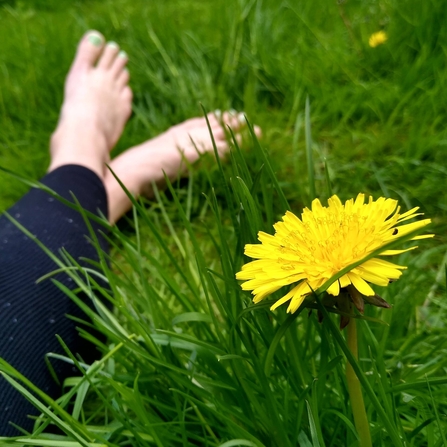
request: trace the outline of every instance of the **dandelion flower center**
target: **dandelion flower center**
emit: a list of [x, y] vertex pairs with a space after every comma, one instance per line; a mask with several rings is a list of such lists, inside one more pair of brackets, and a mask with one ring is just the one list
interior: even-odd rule
[[[287, 294], [273, 305], [272, 310], [290, 300], [288, 312], [295, 312], [303, 301], [306, 295], [319, 288], [322, 284], [348, 266], [359, 261], [386, 244], [430, 223], [429, 219], [402, 225], [401, 223], [418, 215], [416, 207], [405, 213], [401, 214], [396, 200], [383, 198], [373, 201], [371, 196], [366, 204], [364, 194], [359, 194], [356, 199], [350, 199], [343, 204], [335, 194], [329, 199], [327, 207], [322, 206], [317, 198], [312, 203], [312, 210], [305, 208], [300, 218], [288, 211], [279, 222], [274, 225], [275, 232], [273, 236], [263, 232], [258, 232], [258, 238], [261, 244], [246, 244], [245, 254], [255, 260], [244, 265], [235, 277], [245, 281], [242, 285], [243, 290], [251, 290], [254, 297], [254, 302], [258, 302], [285, 285], [296, 284]], [[353, 269], [330, 286], [326, 292], [337, 296], [342, 288], [352, 285], [363, 295], [370, 296], [375, 294], [369, 283], [385, 286], [392, 280], [399, 278], [406, 267], [393, 264], [378, 258], [372, 258]], [[387, 250], [380, 254], [384, 256], [402, 253], [412, 248], [404, 250]], [[418, 236], [412, 239], [432, 236]]]

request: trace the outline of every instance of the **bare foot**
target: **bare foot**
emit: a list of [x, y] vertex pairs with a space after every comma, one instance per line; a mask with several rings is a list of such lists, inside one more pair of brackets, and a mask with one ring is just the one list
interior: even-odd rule
[[76, 56], [68, 74], [65, 85], [64, 100], [59, 121], [56, 129], [51, 138], [50, 150], [51, 154], [51, 160], [49, 172], [65, 164], [75, 164], [82, 165], [92, 170], [103, 179], [105, 171], [105, 164], [109, 159], [109, 152], [117, 142], [130, 115], [131, 111], [132, 91], [128, 85], [129, 75], [125, 67], [127, 60], [127, 55], [121, 51], [116, 43], [110, 42], [104, 46], [104, 37], [96, 31], [90, 31], [84, 35], [79, 44]]
[[[187, 164], [194, 163], [202, 153], [214, 151], [206, 119], [202, 118], [194, 118], [172, 127], [166, 132], [151, 140], [145, 142], [128, 150], [111, 161], [110, 166], [113, 171], [130, 192], [135, 196], [144, 195], [149, 197], [153, 195], [152, 182], [159, 183], [164, 181], [164, 172], [170, 179], [174, 179], [185, 170]], [[104, 183], [108, 194], [109, 206], [109, 221], [113, 224], [126, 212], [131, 208], [131, 202], [114, 177], [110, 172], [105, 172]], [[212, 112], [208, 118], [219, 155], [223, 155], [229, 147], [223, 126], [229, 125], [236, 134], [245, 121], [243, 114], [237, 114], [223, 113], [222, 122]], [[260, 136], [260, 129], [255, 126], [255, 132]]]

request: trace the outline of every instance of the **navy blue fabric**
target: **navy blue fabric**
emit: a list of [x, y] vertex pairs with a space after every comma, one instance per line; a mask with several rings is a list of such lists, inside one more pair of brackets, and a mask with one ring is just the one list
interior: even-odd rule
[[[54, 334], [60, 335], [73, 353], [78, 353], [85, 359], [90, 360], [98, 356], [95, 348], [79, 336], [74, 322], [65, 316], [72, 315], [85, 320], [85, 316], [75, 303], [62, 292], [48, 279], [36, 285], [37, 279], [57, 268], [55, 262], [37, 245], [3, 215], [0, 219], [0, 357], [7, 361], [40, 388], [54, 398], [60, 396], [61, 389], [51, 376], [44, 360], [45, 354], [49, 352], [64, 353]], [[89, 241], [89, 232], [81, 214], [67, 206], [40, 189], [33, 188], [7, 212], [57, 255], [62, 247], [75, 259], [84, 258], [98, 260], [97, 250]], [[72, 201], [71, 191], [84, 209], [94, 214], [108, 216], [107, 197], [101, 178], [87, 168], [75, 165], [66, 165], [46, 175], [41, 182], [66, 199]], [[33, 423], [27, 415], [37, 415], [36, 409], [0, 376], [0, 436], [12, 436], [20, 433], [7, 422], [11, 421], [30, 431]], [[75, 373], [72, 366], [62, 361], [51, 361], [62, 384], [64, 378]], [[105, 228], [98, 223], [91, 222], [103, 249], [107, 251], [107, 243], [101, 235]], [[74, 282], [64, 273], [54, 277], [71, 289], [75, 287]]]

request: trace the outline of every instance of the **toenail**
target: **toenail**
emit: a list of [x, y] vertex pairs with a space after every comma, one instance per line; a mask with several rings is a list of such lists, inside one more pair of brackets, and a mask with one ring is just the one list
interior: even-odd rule
[[234, 109], [229, 109], [229, 112], [230, 116], [235, 116], [237, 115], [237, 111]]
[[245, 116], [243, 112], [240, 112], [237, 116], [238, 121], [242, 124], [244, 124], [246, 121]]
[[123, 58], [127, 58], [128, 56], [126, 52], [124, 51], [120, 51], [118, 55], [119, 57]]
[[111, 41], [107, 43], [107, 46], [113, 48], [119, 48], [118, 44], [116, 42], [112, 41]]
[[102, 43], [102, 38], [99, 34], [95, 33], [91, 33], [88, 37], [88, 41], [95, 46], [100, 46]]
[[220, 119], [222, 115], [222, 113], [220, 109], [216, 109], [214, 112], [214, 116], [215, 115], [217, 119]]

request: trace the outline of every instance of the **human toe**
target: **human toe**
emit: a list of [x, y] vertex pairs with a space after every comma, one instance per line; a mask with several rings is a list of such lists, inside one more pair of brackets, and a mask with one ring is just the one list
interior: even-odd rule
[[215, 140], [226, 140], [226, 129], [225, 131], [219, 123], [218, 125], [212, 126], [211, 127], [211, 132]]
[[119, 45], [115, 42], [111, 41], [106, 44], [97, 64], [98, 68], [103, 69], [110, 69], [112, 66], [120, 50]]
[[111, 70], [117, 78], [121, 77], [123, 71], [128, 61], [128, 56], [126, 52], [121, 50], [122, 51], [119, 51], [113, 62], [111, 66]]
[[253, 129], [256, 136], [258, 138], [262, 137], [262, 130], [259, 126], [255, 125], [254, 127], [253, 125]]
[[104, 44], [104, 38], [100, 32], [93, 30], [86, 33], [81, 40], [78, 46], [77, 52], [72, 66], [81, 67], [92, 67], [97, 61], [101, 54]]
[[[215, 141], [215, 145], [217, 150], [217, 152], [220, 158], [224, 158], [225, 156], [228, 152], [230, 148], [230, 145], [227, 140], [220, 140], [216, 139]], [[236, 135], [235, 137], [237, 141], [237, 144], [240, 145], [241, 141], [240, 135]], [[214, 149], [213, 147], [210, 151], [211, 151], [215, 150]]]
[[117, 82], [119, 87], [124, 88], [129, 83], [130, 77], [129, 71], [125, 68], [120, 72], [119, 76], [118, 74]]
[[132, 111], [132, 105], [133, 93], [131, 89], [127, 84], [123, 89], [122, 94], [123, 102], [125, 110], [124, 110], [126, 119], [128, 119]]
[[231, 127], [234, 131], [236, 131], [240, 128], [246, 124], [245, 116], [243, 112], [238, 112], [233, 109], [230, 109], [230, 110], [223, 113], [222, 116], [222, 123], [227, 126]]
[[122, 95], [124, 99], [124, 100], [130, 104], [132, 101], [133, 97], [133, 93], [131, 89], [128, 85], [126, 85], [123, 90]]
[[207, 114], [207, 117], [208, 121], [212, 127], [221, 125], [220, 124], [220, 122], [221, 114], [217, 113], [215, 113], [219, 111], [215, 111]]

